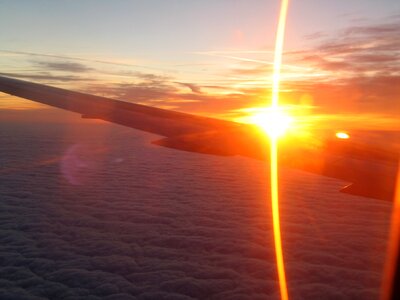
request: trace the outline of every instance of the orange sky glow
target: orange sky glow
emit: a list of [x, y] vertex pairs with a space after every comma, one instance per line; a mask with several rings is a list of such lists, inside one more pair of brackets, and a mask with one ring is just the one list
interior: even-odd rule
[[[9, 28], [0, 39], [0, 75], [100, 96], [171, 110], [260, 126], [242, 126], [256, 135], [260, 145], [269, 147], [268, 171], [277, 269], [281, 299], [288, 300], [291, 281], [286, 282], [283, 247], [280, 227], [279, 206], [278, 161], [292, 152], [288, 145], [305, 144], [296, 161], [302, 159], [309, 148], [326, 151], [321, 145], [326, 141], [335, 142], [357, 141], [356, 130], [377, 130], [400, 131], [400, 6], [396, 0], [382, 0], [387, 6], [367, 1], [363, 7], [360, 0], [351, 0], [338, 4], [334, 1], [318, 0], [290, 1], [290, 9], [287, 15], [288, 0], [276, 1], [223, 0], [183, 1], [132, 1], [118, 0], [114, 2], [89, 0], [82, 3], [67, 1], [60, 5], [49, 4], [45, 12], [39, 5], [11, 3], [0, 15], [0, 28]], [[5, 94], [0, 92], [0, 122], [62, 124], [82, 123], [99, 125], [110, 124], [105, 121], [83, 118], [77, 114]], [[322, 154], [312, 162], [311, 169], [315, 170], [324, 165]], [[387, 139], [384, 145], [389, 148], [400, 149], [400, 141]], [[377, 140], [374, 131], [368, 137], [372, 146]], [[38, 162], [38, 166], [57, 161], [55, 158]], [[326, 131], [317, 139], [312, 133]], [[96, 126], [105, 132], [112, 127]], [[281, 34], [274, 38], [279, 24]], [[239, 137], [238, 146], [246, 145]]]
[[[63, 50], [50, 45], [59, 38], [66, 40], [70, 30], [59, 25], [60, 36], [47, 34], [47, 46], [40, 50], [35, 41], [25, 47], [17, 47], [18, 42], [4, 41], [4, 49], [0, 49], [0, 75], [16, 78], [143, 104], [241, 122], [253, 122], [253, 116], [259, 114], [270, 101], [272, 84], [274, 23], [278, 17], [278, 1], [264, 14], [258, 13], [254, 16], [254, 10], [246, 11], [240, 6], [217, 7], [228, 15], [241, 16], [236, 23], [216, 18], [221, 24], [221, 28], [212, 30], [206, 24], [198, 30], [209, 34], [208, 38], [218, 37], [214, 42], [203, 40], [206, 36], [197, 36], [204, 43], [200, 46], [176, 39], [177, 45], [163, 44], [164, 49], [147, 47], [139, 52], [131, 51], [131, 55], [125, 54], [126, 44], [116, 43], [120, 50], [110, 51], [83, 51], [79, 43], [80, 33], [76, 33], [75, 41]], [[299, 128], [312, 126], [320, 128], [335, 127], [347, 127], [371, 129], [399, 129], [400, 100], [400, 66], [397, 40], [400, 33], [399, 19], [386, 12], [384, 17], [379, 16], [376, 8], [366, 6], [364, 14], [369, 17], [364, 20], [351, 19], [337, 14], [345, 8], [339, 5], [331, 7], [332, 12], [319, 10], [327, 19], [325, 23], [320, 20], [321, 31], [316, 30], [313, 24], [308, 27], [306, 17], [313, 19], [296, 2], [289, 14], [287, 40], [282, 63], [280, 93], [280, 104], [285, 112], [293, 118], [292, 126]], [[0, 111], [5, 111], [40, 110], [43, 120], [55, 110], [32, 102], [0, 94]], [[40, 24], [32, 28], [32, 34], [42, 34], [43, 29]], [[177, 38], [186, 36], [189, 32], [174, 28]], [[135, 42], [122, 35], [125, 29], [118, 27], [119, 33], [128, 43]], [[21, 39], [20, 34], [10, 29], [16, 40]], [[38, 10], [37, 17], [44, 18], [48, 17]], [[193, 26], [203, 19], [192, 18]], [[320, 5], [310, 0], [303, 5]], [[395, 3], [388, 0], [388, 10]], [[138, 37], [144, 43], [150, 38]], [[93, 45], [100, 42], [93, 36]], [[350, 3], [348, 10], [354, 9]], [[335, 18], [343, 22], [334, 22]], [[252, 22], [257, 22], [258, 29]]]

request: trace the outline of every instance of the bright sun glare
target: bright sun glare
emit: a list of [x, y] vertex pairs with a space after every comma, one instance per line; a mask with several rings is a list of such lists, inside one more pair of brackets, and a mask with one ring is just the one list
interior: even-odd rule
[[253, 115], [250, 118], [250, 122], [255, 124], [263, 129], [270, 137], [277, 138], [283, 135], [289, 128], [293, 121], [293, 118], [286, 113], [280, 109], [271, 108], [269, 109]]

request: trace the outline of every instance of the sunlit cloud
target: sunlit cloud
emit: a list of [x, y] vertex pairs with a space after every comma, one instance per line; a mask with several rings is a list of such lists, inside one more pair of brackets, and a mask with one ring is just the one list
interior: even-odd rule
[[201, 87], [197, 85], [192, 83], [176, 82], [174, 82], [182, 86], [189, 88], [193, 93], [197, 93], [200, 94], [202, 93], [201, 88]]
[[[160, 64], [160, 68], [156, 68], [157, 61], [143, 65], [120, 62], [111, 58], [108, 60], [14, 51], [0, 50], [1, 60], [7, 62], [7, 55], [12, 61], [9, 71], [1, 73], [1, 75], [39, 82], [113, 98], [187, 112], [240, 121], [245, 120], [251, 112], [245, 109], [252, 108], [260, 109], [270, 100], [272, 51], [268, 50], [231, 50], [194, 52], [193, 55], [204, 56], [205, 60], [196, 60], [195, 64], [183, 64], [180, 68], [175, 61]], [[334, 122], [344, 122], [353, 126], [357, 122], [362, 126], [395, 128], [394, 122], [400, 111], [400, 103], [398, 99], [400, 92], [400, 43], [397, 37], [400, 35], [400, 20], [391, 18], [390, 23], [365, 26], [354, 26], [336, 33], [335, 37], [325, 32], [318, 32], [308, 37], [315, 46], [286, 52], [283, 59], [281, 91], [281, 103], [293, 110], [300, 120], [315, 124], [319, 122], [322, 127]], [[173, 65], [177, 72], [169, 72]], [[368, 124], [362, 124], [369, 118]], [[9, 101], [7, 107], [12, 107]]]

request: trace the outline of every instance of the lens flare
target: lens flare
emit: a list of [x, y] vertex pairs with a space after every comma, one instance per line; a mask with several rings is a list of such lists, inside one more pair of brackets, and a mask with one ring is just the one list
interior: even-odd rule
[[400, 257], [399, 255], [400, 251], [400, 163], [398, 168], [396, 184], [395, 189], [395, 193], [394, 202], [392, 210], [391, 222], [389, 236], [387, 249], [386, 260], [384, 268], [384, 272], [383, 279], [381, 283], [381, 295], [380, 300], [386, 300], [395, 299], [399, 289], [395, 287], [397, 287], [399, 275], [398, 268]]
[[342, 139], [349, 139], [350, 137], [350, 135], [348, 133], [344, 132], [338, 132], [335, 134], [337, 138]]
[[[270, 136], [270, 164], [271, 198], [273, 225], [274, 239], [275, 243], [276, 261], [279, 282], [281, 298], [283, 300], [289, 299], [288, 294], [285, 270], [280, 225], [279, 204], [278, 181], [278, 141], [277, 130], [273, 130]], [[282, 0], [281, 4], [278, 27], [276, 36], [276, 40], [274, 58], [274, 67], [272, 93], [271, 111], [275, 113], [279, 111], [279, 94], [280, 72], [281, 67], [284, 37], [286, 20], [289, 1], [287, 0]], [[279, 128], [280, 121], [275, 119], [276, 123], [272, 128]]]
[[281, 110], [275, 109], [274, 110], [270, 110], [252, 115], [249, 119], [250, 122], [255, 124], [260, 127], [271, 137], [277, 138], [283, 135], [288, 129], [293, 122], [293, 118]]

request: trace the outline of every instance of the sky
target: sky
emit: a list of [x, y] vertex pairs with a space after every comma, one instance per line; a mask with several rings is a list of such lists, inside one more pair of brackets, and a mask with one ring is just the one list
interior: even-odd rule
[[[82, 296], [121, 293], [128, 295], [182, 291], [250, 297], [259, 292], [261, 299], [277, 290], [271, 279], [275, 266], [264, 251], [270, 243], [265, 203], [265, 165], [236, 157], [224, 160], [210, 156], [199, 156], [157, 147], [147, 142], [154, 138], [129, 129], [100, 126], [21, 126], [10, 121], [79, 123], [80, 116], [0, 93], [0, 122], [4, 129], [0, 134], [6, 146], [0, 158], [6, 168], [3, 172], [4, 220], [2, 237], [6, 246], [4, 264], [14, 267], [3, 272], [12, 292], [39, 295], [47, 293], [70, 293], [73, 286]], [[0, 0], [0, 75], [26, 80], [153, 106], [237, 121], [249, 121], [248, 116], [270, 103], [273, 52], [279, 0], [224, 0], [60, 1]], [[400, 129], [400, 2], [396, 0], [291, 0], [284, 51], [280, 102], [300, 121], [320, 126], [352, 126], [361, 128]], [[336, 193], [344, 185], [333, 180], [295, 171], [284, 170], [283, 228], [287, 233], [289, 279], [298, 299], [324, 298], [327, 294], [333, 298], [362, 299], [374, 298], [378, 291], [390, 207], [388, 203]], [[33, 286], [21, 290], [22, 279], [35, 280]], [[186, 273], [208, 281], [182, 277]], [[20, 246], [25, 255], [16, 255], [15, 248]], [[107, 285], [108, 291], [96, 290], [100, 284]], [[177, 240], [182, 250], [175, 252]], [[127, 283], [124, 276], [133, 274]], [[240, 286], [232, 289], [231, 281]]]
[[[12, 1], [2, 0], [0, 5], [0, 74], [9, 76], [164, 108], [246, 122], [246, 116], [269, 104], [272, 70], [271, 66], [280, 1], [254, 0], [226, 0], [180, 1], [176, 0], [122, 1]], [[331, 1], [325, 0], [295, 0], [290, 2], [282, 70], [281, 103], [290, 107], [293, 113], [308, 119], [365, 124], [394, 128], [400, 112], [400, 66], [400, 3], [396, 0], [375, 1], [369, 0]], [[0, 110], [46, 109], [37, 104], [0, 94]]]

